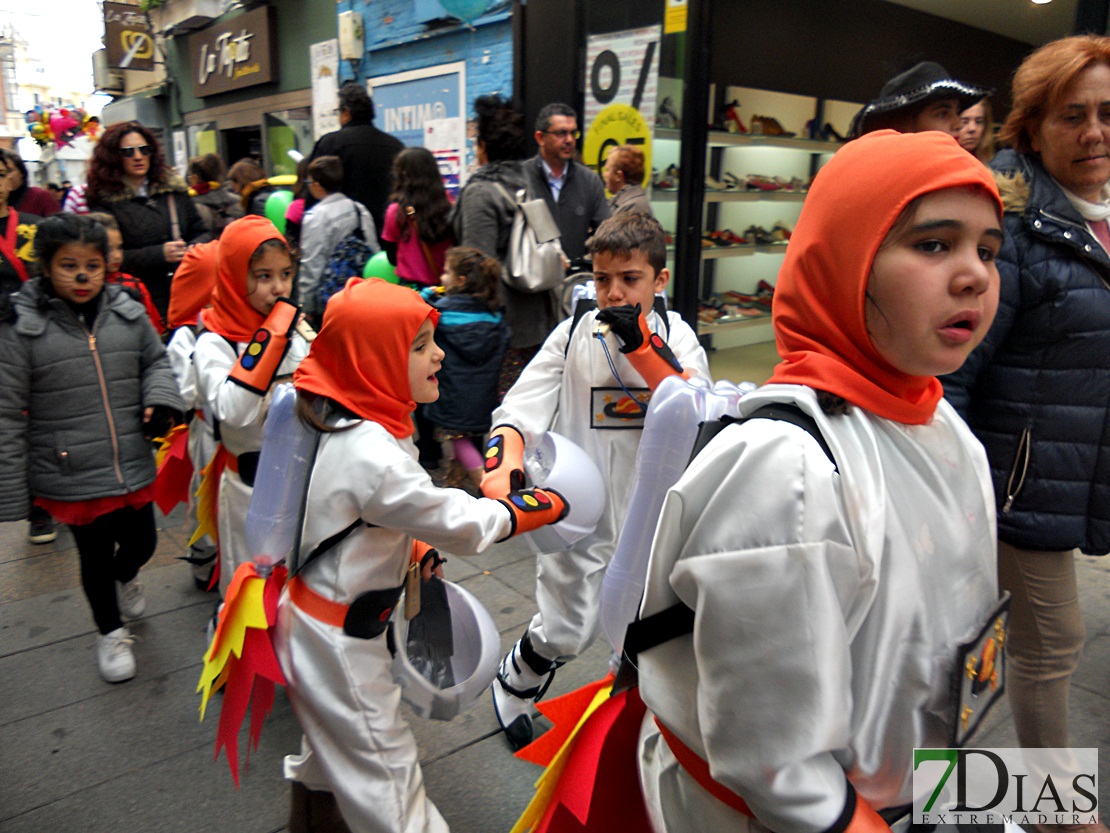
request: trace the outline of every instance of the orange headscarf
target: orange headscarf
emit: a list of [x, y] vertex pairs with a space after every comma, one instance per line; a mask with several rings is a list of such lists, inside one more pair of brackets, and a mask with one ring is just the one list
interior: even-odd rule
[[170, 329], [196, 324], [201, 310], [209, 303], [216, 280], [218, 247], [220, 243], [215, 240], [192, 246], [187, 252], [175, 271], [171, 285], [168, 313], [168, 325]]
[[284, 242], [284, 238], [269, 219], [255, 215], [238, 218], [226, 226], [218, 242], [216, 283], [211, 298], [211, 307], [201, 312], [200, 319], [205, 328], [234, 342], [248, 342], [266, 318], [251, 306], [248, 299], [247, 280], [251, 257], [260, 245], [268, 240], [277, 239]]
[[439, 313], [427, 304], [411, 289], [376, 279], [351, 278], [344, 289], [328, 301], [323, 325], [305, 358], [294, 373], [295, 388], [328, 397], [362, 418], [375, 421], [399, 439], [411, 436], [414, 430], [411, 416], [416, 404], [412, 397], [409, 381], [409, 358], [413, 340], [425, 320], [431, 317], [434, 325], [438, 320]]
[[884, 130], [868, 134], [845, 145], [816, 176], [787, 249], [774, 294], [773, 322], [778, 352], [784, 361], [775, 367], [769, 382], [799, 384], [826, 390], [880, 416], [905, 424], [925, 424], [931, 417], [944, 390], [936, 377], [907, 375], [886, 362], [872, 344], [865, 325], [865, 294], [875, 256], [886, 235], [910, 202], [930, 192], [955, 187], [979, 187], [1002, 207], [991, 172], [949, 135], [935, 131], [913, 134]]

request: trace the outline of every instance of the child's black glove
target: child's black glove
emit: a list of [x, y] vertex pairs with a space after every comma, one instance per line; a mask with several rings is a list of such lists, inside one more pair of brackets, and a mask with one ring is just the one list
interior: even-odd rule
[[641, 304], [625, 305], [604, 308], [598, 311], [597, 320], [609, 326], [611, 330], [621, 341], [620, 352], [627, 354], [635, 351], [643, 344], [646, 327], [646, 320], [642, 326]]
[[143, 431], [144, 437], [149, 440], [158, 437], [163, 437], [175, 426], [184, 422], [184, 415], [178, 410], [162, 405], [156, 405], [151, 408], [150, 418], [144, 418]]

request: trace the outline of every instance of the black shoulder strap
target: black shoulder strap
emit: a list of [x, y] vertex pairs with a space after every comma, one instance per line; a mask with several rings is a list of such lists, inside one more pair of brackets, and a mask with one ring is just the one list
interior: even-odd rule
[[[682, 601], [643, 619], [638, 618], [629, 624], [626, 632], [621, 663], [614, 688], [614, 693], [638, 685], [636, 662], [639, 653], [693, 632], [695, 612]], [[814, 418], [795, 405], [787, 403], [771, 403], [760, 407], [744, 418], [726, 417], [701, 424], [690, 461], [722, 430], [731, 423], [742, 423], [754, 419], [775, 419], [793, 424], [813, 436], [834, 466], [834, 471], [838, 471], [830, 448]]]
[[348, 525], [348, 526], [319, 543], [306, 557], [303, 562], [299, 563], [295, 572], [298, 573], [302, 571], [311, 563], [316, 559], [341, 542], [357, 529], [366, 523], [361, 518], [357, 518]]
[[830, 447], [823, 436], [815, 419], [796, 405], [788, 403], [769, 403], [758, 408], [746, 417], [740, 418], [727, 416], [701, 424], [687, 465], [688, 466], [710, 441], [728, 425], [734, 423], [742, 423], [752, 419], [773, 419], [793, 424], [810, 434], [818, 443], [837, 471], [836, 463]]
[[[597, 308], [596, 300], [588, 298], [579, 298], [574, 309], [572, 323], [568, 335], [567, 346], [564, 351], [564, 358], [568, 352], [571, 338], [582, 317], [592, 310]], [[653, 309], [664, 323], [665, 339], [669, 341], [670, 331], [670, 325], [667, 310], [666, 300], [660, 296], [655, 296], [653, 303]]]

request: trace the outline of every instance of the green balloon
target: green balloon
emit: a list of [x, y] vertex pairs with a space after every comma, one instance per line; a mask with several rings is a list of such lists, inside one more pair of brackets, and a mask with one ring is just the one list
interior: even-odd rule
[[280, 189], [275, 191], [267, 197], [264, 208], [265, 215], [276, 227], [283, 236], [286, 230], [286, 212], [295, 197], [290, 190]]
[[400, 281], [395, 272], [394, 266], [389, 262], [388, 257], [385, 251], [379, 251], [370, 258], [363, 270], [363, 278], [378, 278], [397, 285]]

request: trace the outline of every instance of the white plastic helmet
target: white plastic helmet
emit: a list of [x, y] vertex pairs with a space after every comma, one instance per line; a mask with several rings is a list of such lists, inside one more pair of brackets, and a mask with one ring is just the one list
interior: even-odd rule
[[410, 622], [403, 616], [404, 600], [398, 603], [393, 619], [393, 646], [392, 676], [401, 688], [402, 697], [420, 717], [449, 721], [466, 709], [488, 689], [496, 676], [501, 656], [500, 634], [490, 614], [472, 594], [453, 582], [441, 580], [445, 588], [450, 614], [452, 649], [450, 659], [450, 676], [454, 683], [442, 688], [423, 674], [411, 661], [408, 650]]
[[524, 467], [531, 484], [536, 487], [551, 488], [563, 495], [571, 506], [567, 517], [555, 524], [541, 527], [522, 536], [536, 553], [549, 553], [569, 548], [579, 540], [593, 532], [605, 508], [607, 495], [602, 476], [595, 463], [579, 445], [557, 433], [548, 431], [538, 444], [524, 453]]

